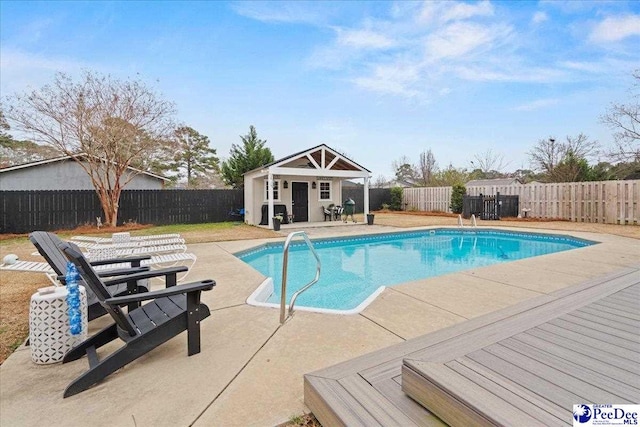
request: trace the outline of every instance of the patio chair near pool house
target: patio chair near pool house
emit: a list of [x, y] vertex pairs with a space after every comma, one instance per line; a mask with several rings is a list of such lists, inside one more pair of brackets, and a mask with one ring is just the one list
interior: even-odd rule
[[[200, 322], [210, 315], [209, 308], [200, 301], [201, 292], [210, 290], [216, 285], [212, 279], [172, 286], [159, 290], [117, 297], [112, 297], [106, 286], [83, 255], [63, 241], [60, 247], [70, 261], [75, 264], [83, 280], [92, 290], [115, 322], [71, 349], [64, 357], [63, 364], [79, 359], [86, 354], [89, 364], [89, 369], [72, 382], [63, 393], [65, 398], [79, 393], [101, 381], [109, 375], [186, 330], [187, 332], [188, 355], [192, 356], [200, 352]], [[99, 361], [96, 351], [101, 347], [117, 339], [123, 340], [124, 345]], [[132, 303], [140, 304], [149, 301], [140, 307], [126, 313], [119, 307]], [[123, 277], [123, 281], [135, 280], [139, 277], [145, 277], [145, 272]]]
[[292, 214], [297, 224], [309, 222], [323, 222], [328, 218], [332, 220], [336, 212], [328, 206], [340, 204], [343, 198], [343, 181], [354, 179], [363, 181], [363, 210], [365, 215], [369, 213], [369, 185], [371, 172], [354, 161], [324, 144], [295, 153], [253, 170], [246, 172], [244, 176], [245, 223], [252, 225], [262, 225], [274, 229], [273, 219], [277, 212], [287, 212]]

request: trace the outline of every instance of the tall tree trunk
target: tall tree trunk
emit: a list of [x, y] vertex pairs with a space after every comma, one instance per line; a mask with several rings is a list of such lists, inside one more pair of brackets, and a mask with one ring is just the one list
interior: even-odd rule
[[103, 223], [113, 227], [117, 226], [118, 213], [119, 205], [119, 201], [121, 190], [114, 190], [100, 189], [97, 191], [104, 215], [104, 219]]

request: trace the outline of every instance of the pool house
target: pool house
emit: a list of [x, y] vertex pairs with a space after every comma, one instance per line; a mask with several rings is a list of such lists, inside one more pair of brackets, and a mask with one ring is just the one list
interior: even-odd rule
[[364, 179], [364, 215], [369, 214], [369, 183], [371, 172], [350, 159], [324, 144], [317, 146], [288, 156], [244, 174], [245, 223], [252, 225], [262, 225], [273, 229], [273, 219], [277, 215], [282, 217], [282, 223], [294, 222], [298, 223], [326, 221], [324, 209], [331, 205], [337, 206], [342, 204], [342, 181], [348, 179]]

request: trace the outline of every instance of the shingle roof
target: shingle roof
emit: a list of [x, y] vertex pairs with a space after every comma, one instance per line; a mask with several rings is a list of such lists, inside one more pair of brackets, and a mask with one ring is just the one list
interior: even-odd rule
[[[48, 159], [35, 161], [3, 168], [0, 168], [0, 173], [23, 169], [57, 162], [64, 161], [72, 159], [72, 156], [67, 155]], [[159, 175], [153, 173], [140, 170], [132, 167], [128, 167], [128, 169], [135, 171], [139, 173], [147, 175], [152, 177], [158, 179], [165, 181], [169, 181], [169, 179]], [[75, 157], [82, 157], [87, 156], [86, 154], [80, 154]]]

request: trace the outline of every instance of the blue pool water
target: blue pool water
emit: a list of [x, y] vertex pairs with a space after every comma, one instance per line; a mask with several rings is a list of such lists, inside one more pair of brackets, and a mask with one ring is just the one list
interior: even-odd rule
[[[419, 279], [432, 277], [468, 269], [500, 263], [587, 246], [595, 243], [564, 236], [506, 232], [494, 230], [483, 230], [471, 231], [446, 229], [316, 240], [313, 242], [321, 260], [322, 268], [319, 282], [300, 295], [295, 305], [336, 310], [350, 310], [358, 306], [381, 286], [390, 286]], [[266, 302], [279, 304], [282, 275], [283, 243], [264, 245], [235, 255], [266, 276], [273, 278], [274, 291]], [[304, 243], [292, 243], [290, 248], [287, 290], [287, 302], [295, 291], [313, 279], [316, 266], [315, 259]]]

